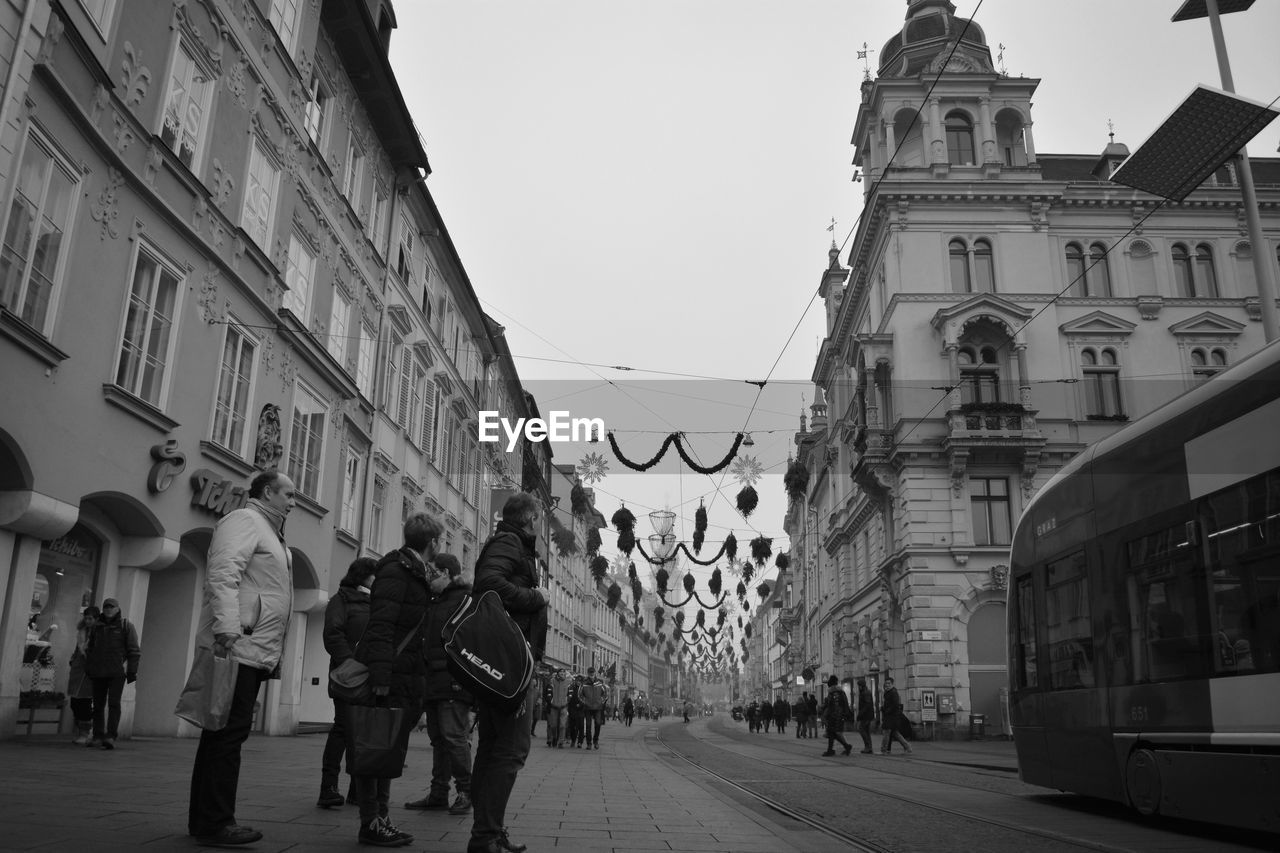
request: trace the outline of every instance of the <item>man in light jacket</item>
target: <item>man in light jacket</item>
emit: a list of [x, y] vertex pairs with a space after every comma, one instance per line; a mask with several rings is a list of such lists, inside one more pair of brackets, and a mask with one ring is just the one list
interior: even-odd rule
[[200, 628], [195, 647], [212, 649], [216, 656], [228, 655], [239, 662], [239, 672], [226, 726], [218, 731], [203, 730], [193, 769], [190, 796], [188, 831], [201, 844], [229, 847], [260, 841], [262, 833], [235, 823], [235, 806], [242, 743], [248, 738], [259, 687], [279, 665], [292, 607], [291, 555], [284, 541], [283, 524], [294, 505], [295, 487], [291, 479], [275, 470], [259, 474], [251, 481], [248, 505], [227, 514], [217, 523], [208, 552]]

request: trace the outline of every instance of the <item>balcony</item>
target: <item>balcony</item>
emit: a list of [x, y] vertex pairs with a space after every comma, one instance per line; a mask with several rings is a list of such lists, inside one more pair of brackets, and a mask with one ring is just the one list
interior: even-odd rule
[[1037, 429], [1034, 412], [1017, 403], [988, 402], [984, 403], [966, 403], [947, 413], [949, 432], [953, 438], [964, 436], [983, 437], [1021, 436], [1026, 433], [1035, 433]]

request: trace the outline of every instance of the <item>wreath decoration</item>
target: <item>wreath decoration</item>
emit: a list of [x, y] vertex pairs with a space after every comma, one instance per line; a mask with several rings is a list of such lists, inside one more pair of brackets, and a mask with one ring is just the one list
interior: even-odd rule
[[607, 435], [612, 451], [621, 463], [631, 469], [642, 472], [649, 470], [663, 458], [670, 446], [674, 444], [679, 455], [687, 466], [698, 473], [707, 474], [717, 473], [732, 463], [745, 437], [744, 433], [737, 433], [729, 453], [718, 463], [712, 466], [702, 466], [690, 457], [682, 442], [682, 433], [675, 432], [668, 435], [654, 457], [643, 463], [637, 463], [627, 459], [618, 446], [614, 434], [610, 431]]

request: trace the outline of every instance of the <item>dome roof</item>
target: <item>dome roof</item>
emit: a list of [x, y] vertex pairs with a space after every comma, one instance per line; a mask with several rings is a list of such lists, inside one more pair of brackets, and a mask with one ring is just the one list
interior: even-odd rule
[[[883, 46], [879, 68], [879, 76], [900, 77], [915, 76], [923, 72], [993, 73], [994, 69], [984, 32], [975, 22], [955, 16], [955, 5], [949, 0], [908, 0], [907, 16], [903, 28]], [[958, 39], [959, 43], [953, 55], [951, 47]], [[943, 68], [942, 63], [950, 53], [950, 59]]]

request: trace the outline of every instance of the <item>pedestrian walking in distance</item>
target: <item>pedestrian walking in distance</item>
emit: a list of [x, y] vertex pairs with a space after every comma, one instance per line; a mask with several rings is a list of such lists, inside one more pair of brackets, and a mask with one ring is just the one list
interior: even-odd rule
[[[476, 563], [474, 589], [479, 594], [493, 589], [528, 640], [536, 662], [541, 660], [546, 640], [548, 592], [539, 586], [536, 557], [537, 523], [542, 515], [538, 501], [523, 491], [506, 500], [495, 534], [486, 542]], [[472, 770], [473, 822], [467, 853], [523, 853], [527, 846], [511, 841], [505, 825], [506, 811], [512, 788], [529, 752], [532, 738], [528, 718], [534, 700], [533, 691], [528, 691], [521, 709], [512, 715], [482, 703], [478, 705], [477, 723], [479, 736]]]
[[250, 732], [255, 701], [261, 685], [279, 665], [292, 609], [291, 555], [284, 540], [284, 522], [295, 504], [295, 485], [288, 477], [274, 470], [257, 475], [250, 483], [248, 505], [225, 515], [215, 526], [208, 553], [201, 621], [195, 642], [197, 647], [212, 649], [216, 656], [230, 656], [240, 663], [226, 725], [218, 731], [203, 730], [192, 771], [187, 831], [203, 845], [227, 847], [254, 843], [262, 838], [262, 832], [235, 823], [235, 811], [242, 747]]
[[85, 669], [89, 637], [101, 613], [100, 608], [94, 605], [85, 607], [77, 627], [76, 645], [69, 660], [67, 693], [78, 733], [72, 742], [77, 745], [87, 746], [91, 743], [93, 727], [93, 683]]
[[873, 753], [870, 730], [875, 718], [874, 700], [864, 677], [859, 677], [856, 682], [858, 692], [856, 717], [859, 731], [864, 747], [861, 752], [868, 755]]
[[842, 732], [844, 721], [849, 714], [849, 702], [844, 692], [839, 686], [839, 679], [833, 674], [827, 681], [828, 691], [823, 710], [823, 715], [828, 743], [827, 750], [821, 755], [826, 756], [834, 755], [834, 744], [836, 740], [844, 746], [844, 755], [849, 755], [853, 748], [844, 738]]
[[902, 707], [898, 692], [894, 684], [894, 680], [891, 676], [884, 679], [885, 689], [881, 711], [882, 730], [883, 734], [881, 748], [881, 752], [886, 755], [891, 753], [892, 744], [895, 740], [900, 743], [906, 753], [911, 755], [912, 749], [899, 730]]
[[89, 746], [98, 746], [107, 750], [114, 749], [121, 713], [121, 698], [125, 685], [136, 681], [140, 656], [140, 647], [135, 627], [122, 615], [118, 600], [107, 597], [103, 602], [100, 617], [89, 632], [84, 670], [92, 682], [93, 708], [93, 731]]
[[[329, 670], [333, 669], [345, 661], [354, 657], [356, 647], [363, 636], [369, 619], [369, 598], [378, 562], [371, 558], [359, 558], [351, 563], [345, 576], [340, 582], [338, 591], [326, 606], [323, 635], [325, 648], [330, 656]], [[346, 797], [341, 793], [338, 785], [342, 760], [348, 748], [346, 703], [332, 697], [334, 708], [334, 722], [328, 734], [322, 756], [321, 786], [317, 806], [321, 808], [341, 807], [347, 801], [356, 802], [354, 785], [350, 785]]]

